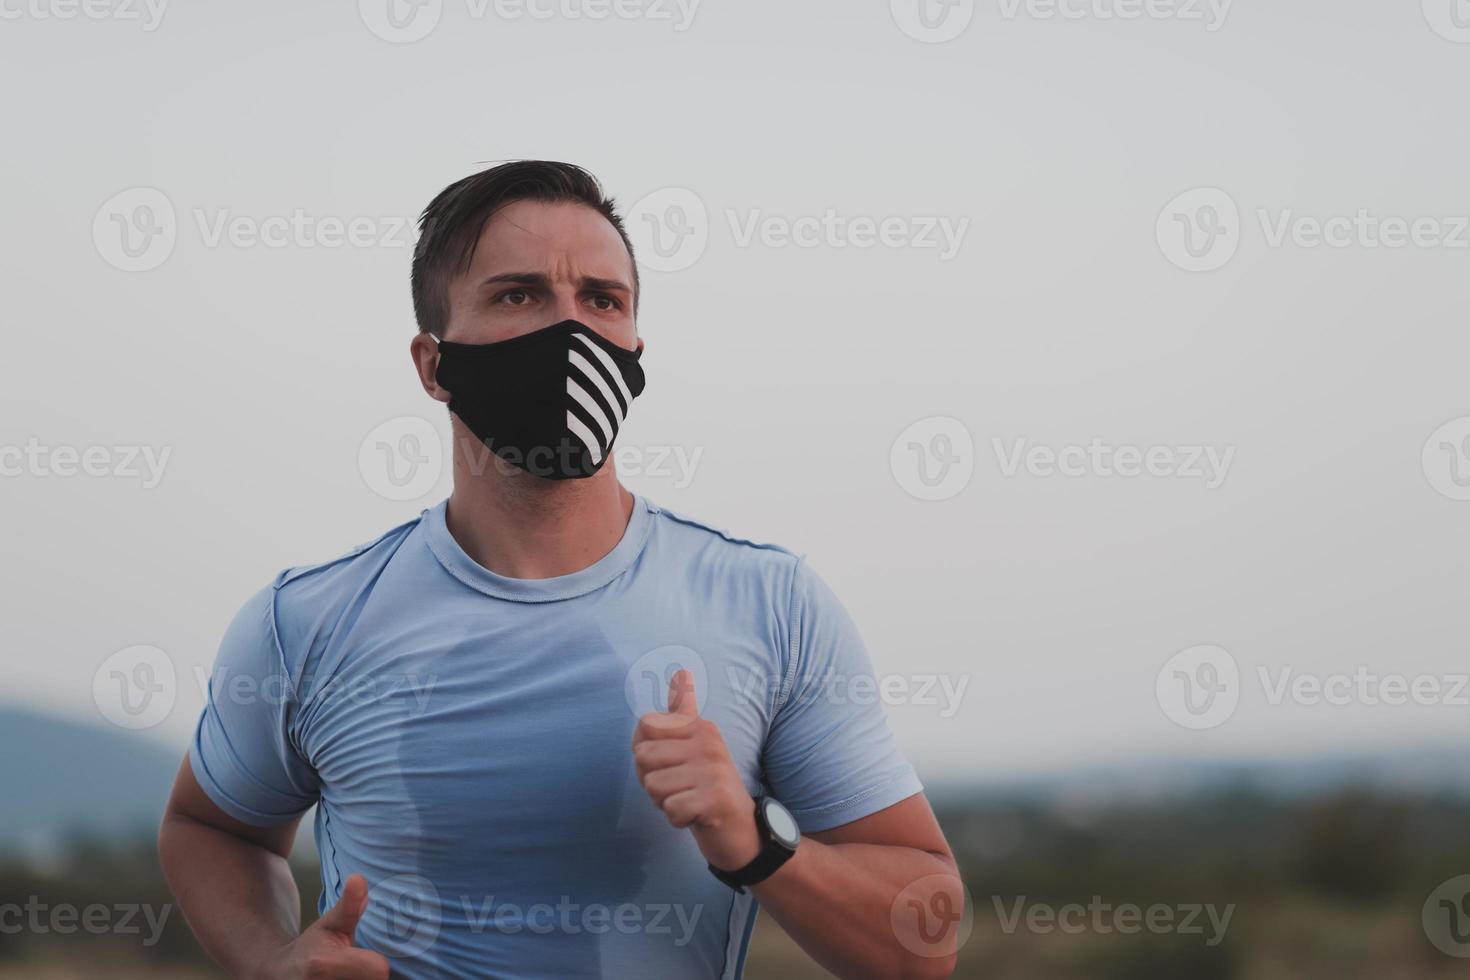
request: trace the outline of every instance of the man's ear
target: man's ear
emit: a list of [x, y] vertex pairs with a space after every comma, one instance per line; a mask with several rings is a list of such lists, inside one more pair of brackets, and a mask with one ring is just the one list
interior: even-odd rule
[[447, 403], [450, 399], [450, 392], [439, 385], [436, 379], [439, 356], [437, 341], [430, 335], [424, 332], [419, 332], [410, 343], [410, 353], [423, 388], [433, 399]]

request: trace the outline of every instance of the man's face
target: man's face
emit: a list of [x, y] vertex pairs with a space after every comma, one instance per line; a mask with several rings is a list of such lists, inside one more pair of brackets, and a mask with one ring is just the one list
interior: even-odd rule
[[486, 344], [510, 339], [568, 319], [579, 320], [613, 343], [631, 350], [639, 347], [633, 311], [633, 261], [616, 229], [600, 213], [580, 203], [519, 201], [503, 207], [484, 226], [469, 271], [449, 283], [450, 315], [443, 340], [469, 344]]

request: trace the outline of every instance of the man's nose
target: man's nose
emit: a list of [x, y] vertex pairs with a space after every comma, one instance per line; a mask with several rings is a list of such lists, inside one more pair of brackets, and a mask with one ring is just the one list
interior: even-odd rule
[[558, 287], [553, 291], [552, 315], [551, 324], [558, 323], [570, 319], [579, 319], [579, 311], [575, 289]]

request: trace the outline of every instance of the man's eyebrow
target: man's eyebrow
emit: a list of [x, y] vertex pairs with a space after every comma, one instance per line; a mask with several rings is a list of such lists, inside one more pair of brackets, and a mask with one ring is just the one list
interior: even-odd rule
[[[545, 288], [550, 284], [549, 278], [541, 272], [507, 272], [488, 277], [480, 283], [481, 287], [507, 283]], [[619, 279], [587, 276], [580, 279], [579, 288], [630, 293], [631, 287]]]
[[513, 283], [527, 285], [547, 286], [550, 280], [544, 274], [535, 272], [509, 272], [488, 277], [480, 283], [481, 287], [503, 283]]
[[606, 291], [619, 291], [631, 294], [631, 288], [620, 279], [593, 277], [584, 277], [581, 281], [581, 287]]

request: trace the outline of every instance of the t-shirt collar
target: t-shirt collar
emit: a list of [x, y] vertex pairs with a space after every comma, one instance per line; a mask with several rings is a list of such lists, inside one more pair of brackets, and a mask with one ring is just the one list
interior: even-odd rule
[[541, 579], [521, 579], [500, 575], [480, 565], [463, 550], [448, 530], [446, 521], [447, 499], [424, 512], [423, 521], [429, 548], [448, 572], [468, 586], [493, 597], [522, 602], [547, 602], [573, 598], [604, 587], [628, 569], [640, 555], [652, 526], [649, 504], [635, 493], [631, 516], [621, 539], [613, 549], [593, 564], [569, 574]]

